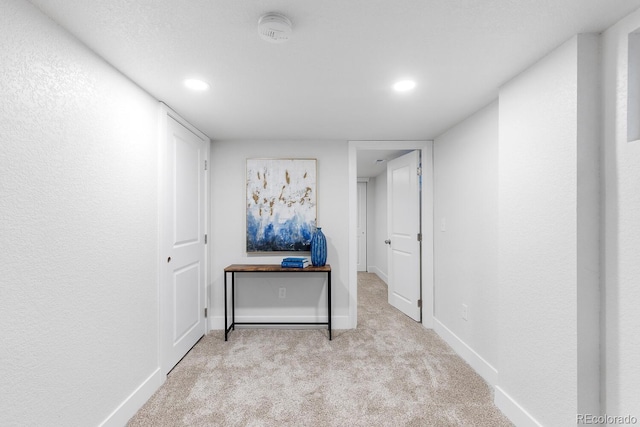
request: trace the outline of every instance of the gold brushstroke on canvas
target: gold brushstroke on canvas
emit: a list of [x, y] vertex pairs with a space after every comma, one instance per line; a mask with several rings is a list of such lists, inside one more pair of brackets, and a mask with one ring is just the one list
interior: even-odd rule
[[300, 204], [302, 205], [306, 202], [304, 201], [309, 201], [311, 200], [310, 197], [312, 190], [310, 187], [306, 187], [305, 192], [301, 199], [300, 200]]

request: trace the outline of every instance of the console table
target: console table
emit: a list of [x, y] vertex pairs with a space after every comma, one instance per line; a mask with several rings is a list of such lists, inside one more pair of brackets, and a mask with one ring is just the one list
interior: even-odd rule
[[[327, 265], [319, 267], [313, 266], [302, 268], [284, 268], [277, 264], [233, 264], [224, 269], [225, 331], [225, 341], [227, 341], [229, 332], [235, 329], [235, 325], [327, 325], [329, 340], [331, 340], [331, 265]], [[328, 308], [327, 322], [235, 322], [235, 273], [296, 273], [300, 274], [311, 273], [327, 273], [327, 310]], [[227, 277], [230, 272], [231, 278], [231, 324], [228, 326], [227, 301], [228, 303], [227, 292]]]

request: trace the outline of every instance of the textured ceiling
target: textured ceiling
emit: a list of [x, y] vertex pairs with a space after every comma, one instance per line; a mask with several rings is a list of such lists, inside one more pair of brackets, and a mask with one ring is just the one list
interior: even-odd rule
[[[501, 85], [578, 32], [600, 32], [640, 6], [640, 0], [300, 0], [136, 0], [30, 0], [34, 4], [156, 98], [162, 100], [213, 139], [298, 140], [369, 140], [432, 139], [495, 98]], [[292, 20], [294, 29], [291, 39], [282, 45], [263, 42], [257, 34], [257, 21], [262, 14], [273, 11], [283, 13]], [[197, 75], [212, 84], [208, 93], [191, 93], [181, 85], [184, 78]], [[418, 83], [413, 93], [395, 94], [390, 87], [400, 77], [412, 77]]]

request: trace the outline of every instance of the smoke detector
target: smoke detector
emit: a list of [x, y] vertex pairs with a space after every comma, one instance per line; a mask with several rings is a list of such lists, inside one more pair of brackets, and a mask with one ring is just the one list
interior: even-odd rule
[[276, 13], [268, 13], [260, 18], [258, 22], [258, 33], [263, 40], [273, 43], [282, 43], [288, 40], [292, 31], [292, 25], [290, 20], [286, 16]]

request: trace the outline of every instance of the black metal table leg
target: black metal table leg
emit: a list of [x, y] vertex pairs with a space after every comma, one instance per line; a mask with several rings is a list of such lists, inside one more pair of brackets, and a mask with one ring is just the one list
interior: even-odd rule
[[228, 321], [227, 312], [227, 272], [224, 272], [224, 315], [225, 341], [229, 340], [228, 339], [228, 334], [227, 319]]
[[331, 334], [331, 271], [329, 271], [328, 274], [328, 293], [327, 297], [328, 301], [328, 324], [329, 340], [331, 340], [332, 339]]

